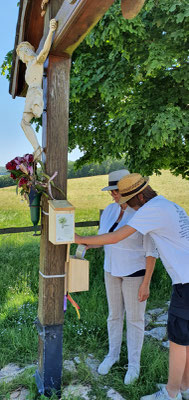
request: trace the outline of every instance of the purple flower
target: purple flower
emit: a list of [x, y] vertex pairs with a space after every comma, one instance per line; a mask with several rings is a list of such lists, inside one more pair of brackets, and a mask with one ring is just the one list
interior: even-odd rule
[[32, 165], [28, 165], [27, 169], [28, 169], [30, 175], [33, 175], [33, 166]]
[[15, 157], [15, 159], [14, 160], [17, 165], [18, 165], [23, 162], [23, 158], [21, 157]]
[[28, 163], [33, 163], [34, 161], [33, 154], [25, 154], [24, 156], [24, 160]]

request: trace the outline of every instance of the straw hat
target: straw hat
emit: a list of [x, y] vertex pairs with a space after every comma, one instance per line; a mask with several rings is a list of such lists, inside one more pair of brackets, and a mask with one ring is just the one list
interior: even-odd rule
[[142, 177], [140, 174], [136, 173], [132, 173], [127, 176], [123, 177], [118, 183], [118, 188], [121, 195], [121, 197], [118, 204], [122, 204], [126, 202], [139, 193], [147, 186], [148, 186], [149, 181], [149, 177]]
[[103, 188], [102, 191], [106, 191], [117, 190], [118, 188], [117, 184], [120, 179], [129, 174], [130, 174], [128, 170], [124, 169], [120, 170], [109, 173], [108, 184], [109, 186]]

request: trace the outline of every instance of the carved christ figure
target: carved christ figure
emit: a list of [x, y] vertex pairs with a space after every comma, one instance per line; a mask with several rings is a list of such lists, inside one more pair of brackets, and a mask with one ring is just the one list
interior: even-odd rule
[[49, 53], [52, 41], [53, 33], [57, 27], [57, 23], [55, 19], [50, 20], [50, 27], [48, 35], [43, 48], [39, 54], [37, 55], [33, 46], [28, 42], [21, 42], [17, 47], [16, 51], [21, 61], [25, 63], [26, 67], [25, 80], [28, 85], [28, 88], [25, 102], [25, 106], [21, 123], [21, 126], [27, 138], [30, 142], [34, 150], [34, 159], [40, 159], [42, 151], [42, 149], [38, 141], [34, 130], [31, 125], [31, 121], [33, 117], [38, 118], [42, 115], [43, 109], [43, 92], [42, 87], [43, 69], [43, 65]]

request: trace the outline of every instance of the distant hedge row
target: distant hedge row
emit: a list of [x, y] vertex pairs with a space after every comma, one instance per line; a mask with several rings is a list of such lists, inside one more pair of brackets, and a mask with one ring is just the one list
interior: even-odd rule
[[11, 186], [14, 186], [15, 185], [15, 181], [13, 179], [6, 175], [1, 175], [0, 178], [0, 188]]
[[100, 164], [98, 163], [90, 163], [92, 164], [85, 165], [79, 169], [76, 170], [75, 167], [76, 166], [75, 162], [68, 161], [68, 179], [84, 177], [100, 175], [104, 175], [115, 170], [123, 169], [127, 167], [124, 166], [124, 161], [123, 159], [119, 160], [109, 159]]
[[[114, 160], [110, 159], [112, 160], [107, 160], [102, 163], [103, 164], [93, 163], [88, 165], [84, 165], [84, 166], [77, 170], [75, 168], [75, 162], [69, 161], [68, 164], [68, 179], [84, 177], [100, 175], [104, 175], [115, 170], [126, 168], [124, 165], [124, 160]], [[0, 188], [11, 186], [15, 186], [15, 181], [7, 175], [1, 175], [0, 178]]]

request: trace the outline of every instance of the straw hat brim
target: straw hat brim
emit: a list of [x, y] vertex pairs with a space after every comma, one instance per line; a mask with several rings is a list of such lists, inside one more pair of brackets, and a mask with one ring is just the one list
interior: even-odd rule
[[123, 204], [125, 203], [136, 195], [141, 192], [148, 186], [149, 182], [149, 177], [147, 177], [143, 179], [147, 182], [146, 183], [141, 189], [130, 195], [126, 196], [123, 197], [122, 195], [119, 201], [119, 204]]

